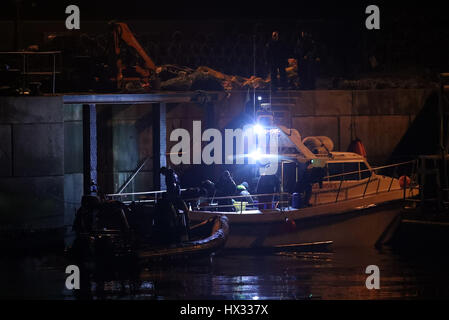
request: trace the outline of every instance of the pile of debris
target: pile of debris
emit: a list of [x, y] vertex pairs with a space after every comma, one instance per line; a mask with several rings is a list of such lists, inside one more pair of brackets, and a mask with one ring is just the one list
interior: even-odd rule
[[269, 87], [270, 80], [259, 77], [252, 76], [249, 78], [238, 76], [225, 74], [205, 66], [201, 66], [195, 69], [193, 69], [186, 67], [181, 67], [173, 65], [163, 65], [156, 68], [156, 73], [160, 81], [159, 90], [180, 91], [203, 90], [218, 91], [230, 91], [234, 89], [254, 88], [259, 89], [265, 89]]

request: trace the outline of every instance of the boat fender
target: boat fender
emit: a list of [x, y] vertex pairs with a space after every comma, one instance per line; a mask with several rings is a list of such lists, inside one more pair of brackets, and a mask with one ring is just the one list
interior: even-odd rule
[[402, 175], [399, 179], [399, 184], [401, 188], [407, 187], [410, 186], [411, 180], [408, 176], [404, 175]]
[[349, 146], [347, 151], [350, 152], [356, 153], [366, 158], [367, 156], [366, 150], [363, 144], [360, 139], [356, 138], [357, 139], [352, 140]]
[[[292, 194], [292, 208], [293, 208], [297, 209], [301, 207], [300, 201], [300, 199], [301, 201], [300, 194], [296, 192]], [[286, 219], [288, 219], [287, 217]]]

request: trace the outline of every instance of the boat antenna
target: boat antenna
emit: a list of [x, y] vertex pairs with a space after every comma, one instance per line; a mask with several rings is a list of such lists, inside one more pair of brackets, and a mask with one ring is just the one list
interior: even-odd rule
[[[256, 24], [254, 24], [253, 37], [253, 72], [254, 80], [256, 77]], [[256, 103], [255, 82], [253, 81], [253, 107], [254, 122], [256, 122]]]

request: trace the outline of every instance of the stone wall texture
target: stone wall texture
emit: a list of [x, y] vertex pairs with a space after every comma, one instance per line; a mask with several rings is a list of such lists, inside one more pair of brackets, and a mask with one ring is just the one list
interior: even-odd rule
[[[61, 96], [46, 97], [0, 97], [0, 224], [40, 227], [53, 227], [71, 224], [83, 191], [83, 125], [81, 105], [64, 105]], [[282, 91], [275, 94], [260, 92], [264, 102], [271, 100], [273, 108], [284, 108], [287, 112], [284, 122], [299, 131], [302, 137], [321, 135], [329, 136], [334, 142], [336, 150], [345, 151], [354, 137], [360, 138], [366, 147], [369, 162], [374, 165], [382, 165], [386, 162], [428, 101], [432, 91], [428, 89], [386, 89], [380, 90], [352, 91], [348, 90]], [[154, 144], [162, 143], [153, 139], [153, 120], [154, 105], [97, 105], [98, 158], [98, 183], [104, 192], [115, 192], [132, 173], [143, 159], [149, 158], [141, 172], [127, 188], [126, 192], [135, 192], [153, 190], [154, 184], [153, 153]], [[170, 164], [169, 153], [175, 142], [169, 141], [172, 130], [183, 127], [192, 134], [192, 123], [196, 120], [202, 120], [202, 131], [209, 125], [221, 129], [239, 127], [248, 101], [248, 91], [236, 91], [214, 104], [204, 106], [193, 103], [166, 104], [166, 129], [167, 163]], [[180, 167], [175, 168], [183, 173], [183, 177], [189, 177], [200, 181], [206, 178], [217, 179], [216, 173], [224, 169], [207, 171], [198, 166]]]

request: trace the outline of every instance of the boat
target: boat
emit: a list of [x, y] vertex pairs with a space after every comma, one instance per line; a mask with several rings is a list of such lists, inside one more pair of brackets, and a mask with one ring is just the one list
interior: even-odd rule
[[226, 216], [222, 215], [218, 215], [207, 219], [191, 227], [189, 232], [190, 240], [167, 246], [162, 246], [144, 245], [135, 250], [138, 258], [145, 261], [157, 261], [169, 259], [187, 259], [199, 257], [208, 257], [212, 254], [214, 254], [225, 245], [229, 232], [228, 220]]
[[[77, 213], [74, 224], [74, 229], [77, 235], [68, 253], [72, 259], [82, 262], [98, 262], [99, 260], [108, 261], [113, 258], [115, 262], [123, 261], [143, 263], [178, 259], [189, 259], [201, 257], [209, 257], [225, 246], [229, 233], [228, 218], [223, 215], [215, 215], [193, 225], [188, 225], [184, 230], [180, 224], [171, 229], [167, 229], [160, 218], [168, 216], [167, 212], [159, 212], [159, 208], [153, 205], [133, 203], [129, 205], [119, 201], [102, 201], [96, 196], [83, 196], [82, 205]], [[168, 234], [172, 235], [167, 238]], [[182, 218], [180, 214], [178, 218]]]
[[[332, 247], [355, 247], [378, 246], [386, 243], [392, 236], [400, 221], [400, 213], [404, 200], [418, 195], [420, 189], [404, 173], [413, 167], [414, 162], [407, 162], [375, 168], [371, 167], [364, 156], [349, 152], [333, 152], [333, 144], [329, 140], [318, 137], [314, 139], [302, 139], [298, 131], [277, 125], [277, 129], [287, 143], [280, 144], [280, 148], [291, 153], [280, 153], [281, 173], [281, 192], [267, 196], [272, 196], [272, 205], [268, 202], [268, 208], [246, 202], [246, 197], [232, 196], [231, 198], [236, 209], [220, 208], [216, 202], [227, 197], [214, 197], [207, 206], [197, 207], [189, 212], [191, 221], [208, 219], [216, 215], [225, 215], [229, 218], [230, 232], [225, 248], [268, 249], [318, 243], [332, 243]], [[295, 168], [299, 164], [309, 163], [326, 171], [320, 187], [318, 183], [313, 185], [310, 205], [301, 206], [293, 205], [295, 196], [284, 191], [286, 174], [284, 168], [289, 163], [293, 163]], [[311, 151], [311, 145], [306, 146], [305, 141], [323, 141], [317, 153]], [[267, 195], [251, 195], [255, 199], [266, 198]], [[389, 171], [391, 176], [379, 173], [382, 171]], [[298, 177], [298, 168], [296, 170], [296, 181]], [[408, 179], [399, 178], [399, 174]], [[286, 177], [291, 177], [291, 173]]]
[[331, 242], [333, 247], [349, 247], [376, 246], [384, 244], [390, 239], [400, 220], [400, 205], [396, 202], [401, 198], [400, 193], [393, 192], [381, 198], [375, 195], [369, 195], [362, 199], [343, 200], [336, 203], [325, 204], [298, 209], [289, 207], [285, 208], [277, 208], [269, 210], [246, 210], [242, 212], [192, 211], [189, 214], [191, 220], [208, 218], [217, 214], [225, 214], [229, 218], [230, 234], [225, 248], [271, 248], [285, 246], [298, 246], [309, 243]]
[[[405, 200], [415, 197], [419, 194], [419, 187], [415, 181], [414, 167], [416, 161], [410, 161], [378, 167], [372, 167], [363, 155], [352, 152], [339, 152], [333, 150], [334, 144], [330, 138], [321, 136], [302, 138], [298, 130], [267, 121], [264, 125], [256, 124], [253, 132], [264, 130], [269, 137], [278, 135], [278, 151], [274, 158], [277, 163], [276, 175], [281, 177], [281, 191], [273, 194], [251, 194], [254, 203], [248, 202], [248, 196], [208, 197], [199, 203], [198, 198], [186, 199], [191, 208], [188, 212], [189, 220], [196, 223], [218, 216], [225, 215], [229, 220], [229, 236], [225, 245], [226, 249], [272, 250], [298, 248], [346, 247], [356, 247], [379, 246], [388, 242], [399, 224], [401, 210]], [[293, 194], [288, 185], [302, 180], [301, 175], [308, 167], [318, 168], [324, 173], [319, 183], [312, 184], [310, 202], [305, 205], [303, 197]], [[166, 191], [150, 191], [149, 192], [119, 193], [106, 195], [112, 199], [133, 198], [129, 202], [157, 203], [160, 195]], [[248, 152], [241, 157], [254, 155], [261, 159], [265, 156], [262, 152]], [[273, 160], [273, 154], [268, 154], [265, 158]], [[293, 172], [288, 170], [289, 166], [294, 168]], [[266, 164], [259, 166], [266, 169]]]

